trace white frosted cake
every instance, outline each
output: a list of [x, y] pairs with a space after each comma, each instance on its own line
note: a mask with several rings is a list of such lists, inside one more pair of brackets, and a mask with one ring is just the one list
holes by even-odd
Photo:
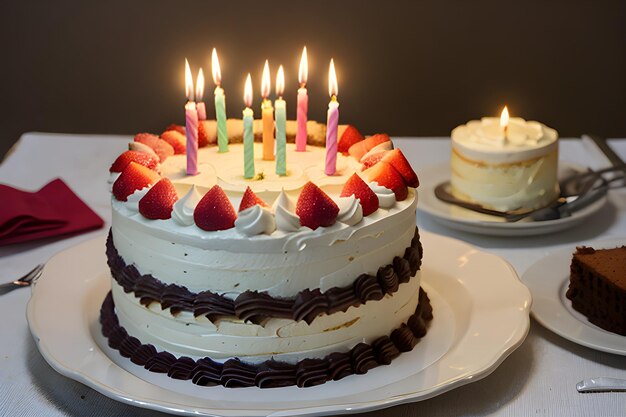
[[505, 138], [499, 118], [484, 118], [479, 121], [471, 121], [452, 130], [451, 183], [453, 194], [458, 198], [479, 204], [486, 208], [501, 211], [526, 210], [539, 208], [548, 205], [560, 195], [557, 180], [558, 154], [558, 135], [555, 130], [535, 121], [526, 121], [520, 118], [511, 118]]
[[[201, 385], [276, 387], [290, 385], [306, 387], [360, 373], [390, 361], [413, 346], [426, 332], [426, 324], [432, 317], [428, 297], [420, 290], [422, 250], [415, 222], [417, 177], [400, 151], [381, 136], [354, 139], [355, 128], [348, 128], [340, 140], [340, 149], [347, 149], [346, 140], [357, 145], [337, 157], [337, 175], [324, 175], [325, 148], [310, 145], [305, 152], [296, 152], [294, 144], [287, 143], [287, 176], [275, 175], [275, 162], [260, 160], [261, 144], [255, 142], [256, 177], [252, 180], [243, 179], [243, 145], [230, 143], [228, 153], [218, 153], [215, 146], [199, 148], [199, 175], [186, 176], [186, 155], [163, 152], [162, 143], [139, 137], [138, 142], [150, 143], [158, 155], [136, 143], [112, 165], [112, 227], [107, 244], [112, 290], [102, 306], [101, 323], [110, 346], [138, 365]], [[361, 164], [366, 159], [377, 163]]]

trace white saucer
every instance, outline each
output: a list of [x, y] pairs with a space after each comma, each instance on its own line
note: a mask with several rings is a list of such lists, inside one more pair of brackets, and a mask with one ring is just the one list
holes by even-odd
[[[565, 296], [569, 283], [569, 270], [573, 252], [576, 248], [572, 247], [546, 256], [528, 269], [521, 278], [531, 290], [533, 297], [532, 313], [534, 318], [545, 327], [557, 334], [575, 343], [597, 350], [626, 356], [626, 337], [602, 329], [589, 322], [586, 317], [573, 309], [570, 300]], [[590, 242], [584, 244], [596, 248], [612, 248], [626, 244], [626, 238]]]
[[[507, 223], [501, 218], [476, 212], [438, 200], [434, 193], [436, 186], [450, 180], [450, 169], [449, 162], [428, 167], [420, 170], [419, 175], [421, 183], [419, 189], [419, 202], [418, 209], [432, 216], [434, 220], [444, 225], [457, 230], [484, 235], [501, 236], [525, 236], [545, 234], [563, 230], [578, 224], [597, 211], [607, 202], [607, 196], [603, 197], [584, 208], [575, 212], [569, 217], [565, 217], [560, 219], [534, 222], [529, 219], [511, 223]], [[580, 166], [561, 161], [559, 165], [559, 173], [571, 173], [572, 169], [580, 169]]]
[[119, 401], [142, 407], [183, 415], [249, 416], [310, 415], [361, 412], [429, 398], [488, 375], [514, 350], [522, 343], [529, 329], [530, 292], [519, 280], [513, 268], [501, 258], [481, 251], [463, 242], [423, 232], [422, 239], [425, 250], [423, 269], [423, 284], [430, 297], [434, 310], [434, 318], [428, 333], [412, 351], [403, 354], [390, 365], [376, 368], [364, 375], [356, 375], [311, 388], [301, 389], [292, 387], [261, 390], [257, 388], [229, 389], [221, 387], [198, 387], [187, 381], [178, 381], [135, 367], [107, 347], [100, 348], [101, 339], [97, 319], [102, 300], [110, 288], [110, 277], [104, 254], [104, 237], [89, 241], [57, 254], [48, 262], [28, 304], [27, 317], [32, 334], [43, 357], [57, 371]]

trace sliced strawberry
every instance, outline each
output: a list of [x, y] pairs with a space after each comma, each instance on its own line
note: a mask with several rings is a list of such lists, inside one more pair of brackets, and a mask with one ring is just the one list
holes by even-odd
[[365, 155], [361, 160], [362, 165], [362, 171], [365, 170], [378, 163], [389, 151], [380, 151], [380, 152], [369, 154], [369, 156]]
[[118, 201], [127, 201], [127, 197], [137, 190], [142, 189], [157, 182], [161, 177], [154, 171], [146, 167], [135, 162], [130, 162], [114, 183], [112, 189], [113, 194]]
[[145, 217], [149, 219], [170, 219], [174, 203], [178, 200], [178, 196], [174, 186], [168, 178], [163, 178], [148, 190], [145, 196], [141, 198], [138, 204], [139, 212]]
[[165, 129], [165, 131], [172, 131], [170, 130], [176, 131], [182, 134], [183, 135], [185, 135], [185, 127], [181, 125], [173, 124], [169, 124]]
[[142, 143], [133, 141], [128, 143], [128, 148], [129, 150], [146, 153], [153, 155], [159, 162], [159, 158], [152, 148]]
[[127, 167], [130, 162], [135, 162], [152, 170], [156, 170], [159, 162], [158, 157], [147, 153], [129, 150], [124, 152], [120, 155], [117, 158], [111, 166], [109, 170], [111, 172], [121, 172]]
[[161, 162], [165, 161], [168, 157], [174, 155], [174, 150], [172, 146], [168, 143], [155, 135], [147, 133], [140, 133], [135, 136], [134, 141], [144, 144], [152, 148], [159, 157]]
[[250, 187], [247, 187], [245, 192], [240, 203], [238, 212], [240, 212], [257, 204], [262, 207], [268, 207], [268, 205], [251, 190]]
[[365, 154], [376, 146], [384, 142], [390, 141], [389, 135], [385, 134], [376, 134], [367, 138], [362, 141], [356, 143], [350, 147], [348, 151], [351, 156], [360, 161], [360, 160]]
[[213, 231], [224, 230], [232, 228], [237, 217], [234, 207], [223, 190], [219, 185], [215, 185], [205, 194], [196, 207], [194, 213], [194, 221], [198, 227], [206, 231]]
[[347, 155], [350, 147], [356, 143], [362, 141], [364, 138], [360, 132], [352, 125], [348, 125], [338, 141], [338, 145], [337, 150], [345, 155]]
[[363, 162], [364, 159], [368, 158], [373, 155], [384, 151], [389, 151], [393, 149], [393, 143], [390, 141], [386, 141], [377, 145], [372, 148], [361, 158], [360, 162]]
[[303, 188], [298, 199], [296, 206], [296, 213], [300, 218], [301, 225], [306, 226], [314, 230], [321, 226], [328, 227], [335, 223], [337, 217], [339, 212], [339, 208], [335, 202], [325, 193], [321, 189], [311, 182], [308, 182]]
[[379, 201], [377, 195], [372, 190], [361, 178], [358, 174], [354, 173], [347, 181], [344, 186], [340, 195], [342, 197], [347, 197], [354, 195], [359, 201], [362, 207], [364, 217], [376, 211], [379, 207]]
[[419, 187], [419, 181], [417, 176], [415, 172], [406, 158], [403, 154], [399, 149], [394, 149], [383, 157], [382, 161], [386, 162], [392, 165], [401, 175], [408, 186], [415, 188]]
[[185, 135], [175, 130], [170, 130], [162, 133], [161, 138], [172, 146], [175, 154], [185, 154], [186, 150], [186, 139]]
[[208, 146], [209, 142], [209, 139], [207, 129], [207, 121], [199, 121], [198, 128], [198, 147], [203, 147]]
[[354, 144], [350, 147], [348, 151], [349, 155], [356, 159], [358, 162], [367, 152], [368, 151], [364, 142], [365, 141], [359, 141]]
[[397, 201], [401, 201], [407, 198], [408, 194], [408, 189], [401, 174], [390, 164], [384, 161], [381, 161], [366, 171], [367, 179], [371, 182], [376, 182], [380, 185], [392, 190], [394, 193]]

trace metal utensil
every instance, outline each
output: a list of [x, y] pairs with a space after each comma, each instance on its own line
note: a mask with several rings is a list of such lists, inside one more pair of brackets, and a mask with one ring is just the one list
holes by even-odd
[[18, 288], [27, 287], [31, 285], [34, 282], [41, 276], [44, 266], [43, 264], [40, 264], [23, 276], [11, 282], [0, 284], [0, 295], [2, 295], [12, 291]]
[[622, 379], [613, 378], [605, 377], [599, 377], [597, 378], [592, 378], [583, 380], [577, 383], [576, 386], [577, 391], [581, 393], [608, 392], [626, 392], [626, 380]]
[[586, 134], [582, 137], [591, 139], [600, 150], [607, 158], [613, 167], [621, 167], [622, 169], [626, 168], [626, 164], [614, 151], [608, 144], [605, 138], [603, 138], [597, 135], [590, 134]]

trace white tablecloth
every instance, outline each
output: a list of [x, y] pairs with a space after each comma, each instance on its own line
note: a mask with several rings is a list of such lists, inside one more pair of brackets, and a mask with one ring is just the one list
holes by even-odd
[[[525, 342], [488, 377], [429, 400], [364, 414], [370, 416], [449, 416], [453, 415], [544, 416], [611, 416], [626, 415], [626, 393], [578, 394], [575, 389], [575, 383], [584, 378], [603, 376], [626, 378], [626, 357], [600, 352], [574, 344], [554, 334], [532, 321], [530, 332]], [[36, 264], [44, 262], [53, 254], [78, 243], [106, 233], [110, 222], [110, 199], [106, 183], [109, 165], [124, 148], [130, 138], [121, 136], [63, 135], [32, 133], [23, 136], [11, 155], [0, 166], [0, 182], [34, 191], [55, 177], [60, 177], [106, 221], [107, 225], [101, 230], [61, 240], [55, 239], [0, 248], [0, 282], [12, 280], [26, 272]], [[29, 332], [25, 316], [25, 307], [30, 294], [28, 289], [21, 289], [0, 297], [0, 416], [59, 416], [154, 415], [158, 413], [119, 403], [56, 373], [40, 356]], [[582, 241], [611, 237], [626, 237], [626, 191], [611, 191], [608, 204], [587, 223], [565, 232], [538, 237], [496, 238], [457, 232], [439, 225], [418, 211], [418, 223], [421, 229], [458, 238], [506, 258], [521, 276], [528, 267], [546, 254], [564, 247], [571, 248]], [[404, 151], [419, 174], [420, 168], [447, 161], [449, 157], [449, 140], [432, 138], [398, 138], [395, 143]], [[597, 167], [606, 163], [596, 149], [584, 146], [580, 140], [561, 140], [561, 159]], [[622, 155], [626, 157], [626, 141], [612, 140], [610, 144]]]

